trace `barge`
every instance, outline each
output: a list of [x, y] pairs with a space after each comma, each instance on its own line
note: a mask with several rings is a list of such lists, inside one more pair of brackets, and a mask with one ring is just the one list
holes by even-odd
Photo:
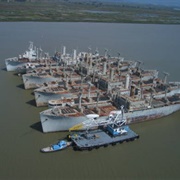
[[110, 124], [106, 126], [108, 127], [104, 127], [101, 129], [92, 130], [88, 132], [86, 131], [74, 132], [69, 135], [69, 137], [71, 140], [72, 141], [74, 150], [92, 150], [93, 148], [97, 149], [100, 147], [106, 147], [109, 145], [115, 145], [118, 143], [122, 144], [120, 143], [126, 142], [133, 141], [139, 138], [139, 135], [137, 134], [133, 131], [127, 125], [121, 126], [120, 127], [116, 124]]
[[[115, 145], [118, 143], [133, 141], [137, 139], [139, 139], [139, 135], [132, 131], [128, 125], [126, 125], [127, 120], [124, 114], [123, 107], [122, 105], [121, 110], [117, 111], [111, 111], [107, 120], [105, 121], [97, 121], [92, 119], [88, 124], [86, 122], [85, 130], [83, 131], [76, 131], [76, 130], [80, 129], [79, 124], [75, 125], [74, 127], [70, 128], [70, 132], [72, 130], [76, 132], [74, 132], [70, 133], [69, 138], [72, 142], [72, 143], [74, 150], [92, 150], [93, 148], [97, 149], [100, 147], [106, 147], [109, 145]], [[99, 127], [96, 129], [92, 129], [96, 127]], [[96, 116], [92, 116], [92, 118], [94, 117]]]

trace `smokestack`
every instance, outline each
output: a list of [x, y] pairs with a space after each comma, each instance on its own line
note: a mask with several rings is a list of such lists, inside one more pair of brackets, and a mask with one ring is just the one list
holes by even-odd
[[167, 97], [167, 87], [165, 87], [165, 98], [167, 104], [169, 101]]
[[65, 77], [65, 65], [63, 68], [63, 77]]
[[36, 59], [39, 59], [39, 49], [37, 47], [36, 52]]
[[73, 55], [73, 60], [76, 60], [77, 56], [77, 52], [74, 48]]
[[170, 74], [165, 72], [164, 73], [164, 81], [163, 81], [166, 85], [167, 81], [167, 76]]
[[92, 66], [92, 57], [89, 57], [89, 67], [91, 70]]
[[143, 88], [141, 87], [140, 91], [141, 95], [140, 93], [140, 98], [142, 101], [143, 97]]
[[81, 105], [82, 93], [80, 91], [79, 96], [79, 102], [78, 107], [81, 111]]
[[98, 107], [99, 100], [100, 94], [100, 93], [101, 92], [97, 91], [97, 98], [96, 102], [97, 100], [96, 105], [96, 110]]
[[90, 98], [91, 88], [91, 84], [89, 82], [88, 91], [88, 98], [90, 102]]
[[103, 65], [103, 75], [106, 75], [107, 69], [107, 62], [105, 61]]
[[66, 75], [66, 80], [65, 85], [67, 90], [69, 90], [68, 80], [69, 81], [68, 75]]
[[121, 61], [119, 59], [118, 62], [118, 70], [120, 70]]
[[112, 67], [110, 70], [110, 78], [109, 76], [111, 82], [112, 80], [113, 82], [114, 76], [114, 69]]
[[128, 73], [126, 76], [126, 80], [125, 89], [129, 89], [130, 77], [130, 75]]
[[70, 77], [70, 82], [72, 82], [72, 80], [73, 68], [71, 68]]
[[67, 47], [63, 46], [63, 56], [65, 56], [66, 52], [66, 48]]

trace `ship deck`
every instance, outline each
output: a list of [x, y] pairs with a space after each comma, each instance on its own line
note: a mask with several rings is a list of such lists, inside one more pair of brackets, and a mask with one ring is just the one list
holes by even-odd
[[[66, 116], [73, 117], [84, 116], [90, 114], [97, 114], [95, 107], [97, 106], [92, 104], [92, 107], [88, 107], [88, 108], [83, 106], [82, 104], [82, 108], [83, 107], [81, 111], [78, 111], [77, 108], [79, 107], [75, 106], [71, 107], [70, 106], [60, 107], [55, 107], [51, 109], [47, 109], [47, 110], [40, 112], [42, 113], [51, 116], [49, 115], [56, 116]], [[98, 105], [99, 113], [97, 113], [101, 116], [108, 116], [109, 113], [114, 110], [117, 110], [117, 108], [111, 104], [107, 103], [102, 103]]]

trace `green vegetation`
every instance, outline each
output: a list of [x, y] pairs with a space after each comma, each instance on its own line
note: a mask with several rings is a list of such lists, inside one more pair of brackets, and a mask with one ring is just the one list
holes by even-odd
[[121, 4], [123, 3], [114, 4], [100, 3], [93, 1], [89, 2], [83, 1], [82, 2], [78, 1], [73, 1], [63, 0], [51, 2], [46, 1], [46, 2], [41, 1], [33, 2], [25, 2], [21, 1], [17, 2], [0, 1], [0, 21], [31, 21], [66, 22], [105, 22], [128, 23], [147, 23], [170, 24], [180, 24], [180, 10], [176, 10], [172, 8], [168, 8], [156, 6], [150, 6], [130, 4]]

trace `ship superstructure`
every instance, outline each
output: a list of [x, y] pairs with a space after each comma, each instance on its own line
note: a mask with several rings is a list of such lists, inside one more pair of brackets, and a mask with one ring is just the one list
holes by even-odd
[[15, 71], [19, 73], [25, 73], [26, 71], [26, 69], [30, 69], [43, 65], [43, 66], [49, 64], [54, 65], [52, 64], [57, 64], [58, 60], [53, 57], [57, 57], [57, 54], [56, 54], [52, 57], [50, 57], [48, 53], [44, 53], [43, 55], [43, 52], [41, 48], [35, 48], [37, 47], [33, 46], [33, 42], [30, 42], [30, 43], [29, 47], [27, 51], [21, 55], [17, 56], [19, 57], [14, 57], [5, 59], [5, 63], [7, 71]]
[[[145, 70], [141, 68], [141, 62], [136, 62], [125, 60], [119, 57], [115, 58], [109, 58], [101, 57], [97, 60], [89, 57], [78, 65], [76, 72], [84, 77], [88, 77], [90, 82], [95, 85], [97, 89], [101, 90], [107, 98], [106, 104], [107, 102], [111, 102], [111, 107], [115, 109], [120, 109], [123, 104], [128, 124], [141, 121], [153, 119], [165, 116], [170, 114], [180, 109], [180, 103], [179, 99], [180, 95], [180, 83], [176, 82], [167, 83], [167, 74], [166, 72], [163, 80], [158, 77], [159, 73], [157, 70]], [[58, 131], [58, 121], [62, 123], [61, 126], [59, 123], [59, 131], [64, 127], [63, 122], [67, 122], [68, 116], [66, 116], [67, 120], [62, 119], [61, 112], [59, 116], [53, 115], [53, 119], [57, 119], [55, 120], [53, 122], [48, 114], [51, 110], [47, 110], [46, 113], [40, 113], [40, 117], [42, 125], [44, 132], [49, 132], [49, 129], [51, 127], [56, 123], [55, 131]], [[107, 115], [103, 114], [104, 110], [103, 107], [97, 106], [95, 109], [95, 104], [91, 104], [99, 115], [99, 119], [98, 117], [97, 120], [103, 121], [107, 119]], [[85, 114], [76, 119], [74, 115], [73, 119], [73, 123], [75, 125], [87, 120]], [[46, 119], [46, 123], [49, 123], [48, 127], [43, 125], [44, 119]], [[71, 106], [75, 105], [75, 103], [72, 103]], [[53, 127], [52, 129], [50, 131], [53, 131]], [[79, 112], [83, 110], [79, 110]]]
[[34, 90], [35, 99], [36, 103], [36, 106], [46, 106], [48, 105], [48, 101], [53, 100], [55, 101], [56, 100], [63, 98], [83, 98], [87, 98], [88, 101], [91, 102], [93, 97], [95, 98], [95, 97], [99, 96], [100, 93], [103, 93], [103, 91], [99, 89], [90, 83], [86, 82], [82, 82], [74, 80], [73, 83], [69, 84], [65, 82], [60, 85], [54, 85], [45, 87], [41, 87]]
[[37, 88], [42, 86], [46, 83], [55, 82], [64, 82], [65, 84], [69, 82], [70, 84], [73, 80], [77, 80], [81, 79], [81, 76], [75, 72], [74, 71], [72, 68], [67, 68], [57, 67], [53, 68], [51, 67], [47, 69], [42, 68], [38, 69], [39, 70], [32, 73], [23, 74], [22, 77], [25, 89], [30, 89]]
[[[46, 56], [39, 61], [39, 65], [33, 69], [29, 69], [22, 77], [25, 89], [38, 88], [34, 90], [36, 105], [39, 106], [47, 106], [49, 102], [49, 105], [54, 108], [40, 112], [40, 119], [44, 133], [45, 132], [64, 131], [80, 123], [87, 122], [87, 115], [94, 116], [98, 115], [97, 122], [106, 121], [109, 113], [115, 110], [120, 110], [123, 105], [124, 107], [124, 113], [126, 116], [128, 124], [162, 117], [170, 114], [180, 109], [180, 82], [168, 82], [167, 78], [169, 74], [164, 71], [164, 78], [159, 78], [159, 72], [156, 70], [149, 70], [142, 68], [142, 62], [138, 61], [126, 60], [120, 56], [116, 57], [109, 56], [106, 50], [105, 55], [99, 55], [98, 50], [94, 53], [89, 52], [82, 52], [78, 53], [74, 49], [72, 54], [66, 54], [66, 48], [64, 45], [62, 53], [56, 53], [51, 59], [47, 53]], [[31, 44], [29, 50], [21, 57], [16, 60], [8, 60], [5, 62], [23, 62], [27, 63], [30, 61], [35, 62], [39, 56]], [[49, 59], [53, 60], [54, 62], [49, 61]]]
[[25, 73], [27, 70], [37, 68], [35, 67], [50, 66], [58, 66], [63, 64], [70, 65], [74, 65], [86, 54], [82, 53], [77, 54], [77, 50], [73, 50], [73, 53], [70, 54], [66, 53], [66, 48], [64, 45], [62, 52], [60, 52], [56, 51], [52, 57], [50, 57], [48, 52], [43, 52], [43, 51], [40, 46], [40, 48], [35, 47], [32, 42], [31, 41], [28, 50], [23, 53], [24, 54], [17, 56], [19, 57], [14, 57], [5, 59], [5, 63], [7, 71], [15, 71], [19, 73]]
[[41, 112], [40, 113], [40, 118], [43, 130], [43, 132], [65, 131], [70, 130], [68, 129], [72, 127], [87, 120], [93, 116], [98, 117], [98, 119], [103, 119], [108, 116], [111, 111], [117, 110], [117, 108], [110, 102], [108, 102], [105, 96], [100, 96], [97, 104], [97, 98], [92, 98], [92, 102], [87, 102], [87, 98], [79, 98], [74, 100], [77, 101], [77, 104], [69, 105], [68, 103], [63, 106], [59, 106], [48, 109]]

